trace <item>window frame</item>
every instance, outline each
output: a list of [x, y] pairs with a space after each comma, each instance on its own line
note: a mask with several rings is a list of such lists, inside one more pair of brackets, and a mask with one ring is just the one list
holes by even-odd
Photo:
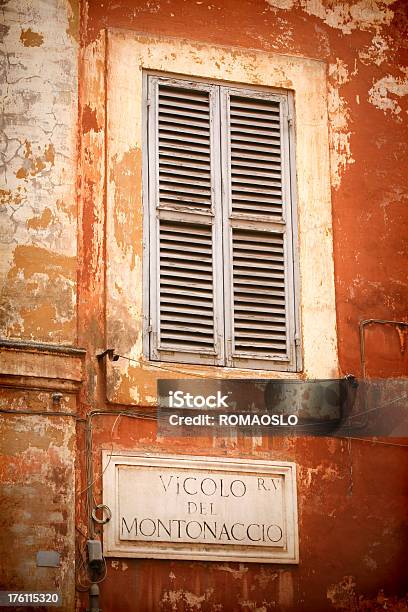
[[[143, 233], [143, 356], [152, 363], [161, 361], [174, 364], [209, 365], [225, 368], [294, 372], [300, 372], [303, 366], [300, 328], [299, 244], [297, 226], [294, 105], [294, 97], [292, 91], [277, 88], [227, 82], [152, 70], [142, 70], [143, 129], [142, 150]], [[151, 148], [151, 141], [158, 136], [147, 116], [156, 110], [157, 96], [151, 95], [155, 83], [161, 80], [175, 86], [188, 84], [189, 88], [216, 91], [217, 102], [211, 106], [213, 126], [219, 130], [220, 137], [211, 143], [212, 178], [214, 174], [214, 161], [219, 164], [218, 172], [221, 182], [221, 192], [215, 180], [215, 194], [212, 188], [212, 214], [215, 220], [214, 229], [219, 238], [214, 241], [214, 262], [223, 261], [222, 278], [216, 280], [218, 289], [214, 289], [214, 303], [223, 308], [224, 329], [221, 338], [215, 324], [213, 333], [217, 334], [219, 357], [215, 361], [198, 352], [191, 356], [188, 352], [184, 353], [185, 358], [180, 359], [180, 350], [170, 350], [152, 347], [158, 329], [160, 300], [158, 286], [160, 279], [157, 262], [157, 249], [159, 224], [154, 217], [159, 216], [157, 183], [158, 177], [157, 140]], [[229, 152], [229, 124], [227, 120], [227, 97], [234, 95], [279, 101], [281, 109], [282, 175], [284, 188], [282, 220], [268, 218], [267, 223], [269, 231], [280, 230], [284, 237], [285, 275], [285, 307], [286, 313], [288, 358], [266, 357], [246, 352], [233, 356], [234, 333], [233, 325], [232, 240], [230, 235], [233, 227], [244, 227], [267, 231], [261, 226], [266, 220], [258, 215], [231, 213], [231, 186]], [[181, 220], [179, 206], [177, 211], [167, 207], [163, 207], [167, 217]], [[152, 281], [156, 286], [156, 304], [152, 303]], [[218, 196], [220, 204], [219, 215], [213, 208]], [[152, 239], [152, 226], [156, 228], [156, 236]], [[229, 257], [219, 252], [229, 249]], [[190, 210], [188, 214], [190, 219], [194, 216]], [[151, 177], [153, 166], [155, 177]]]

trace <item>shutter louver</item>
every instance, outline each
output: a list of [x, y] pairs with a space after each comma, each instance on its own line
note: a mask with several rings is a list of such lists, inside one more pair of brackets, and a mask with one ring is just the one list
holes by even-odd
[[218, 125], [214, 118], [217, 98], [214, 86], [208, 86], [157, 77], [150, 81], [150, 90], [154, 102], [151, 114], [150, 135], [155, 143], [154, 171], [150, 177], [150, 184], [155, 200], [151, 210], [151, 241], [156, 243], [156, 261], [151, 272], [155, 280], [151, 296], [155, 309], [152, 326], [155, 331], [151, 340], [151, 358], [189, 363], [219, 364], [224, 357], [220, 340], [222, 321], [221, 289], [217, 281], [215, 257], [220, 257], [214, 244], [219, 243], [221, 216], [214, 215], [214, 195], [220, 182], [219, 168], [214, 168], [214, 132]]

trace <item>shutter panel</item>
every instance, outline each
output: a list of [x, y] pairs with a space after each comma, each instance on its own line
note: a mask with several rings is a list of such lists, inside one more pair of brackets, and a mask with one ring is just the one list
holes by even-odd
[[288, 128], [286, 96], [227, 89], [223, 93], [223, 148], [224, 190], [226, 194], [224, 209], [224, 239], [227, 246], [224, 272], [226, 283], [226, 310], [231, 313], [226, 325], [227, 335], [227, 364], [255, 368], [296, 370], [294, 297], [292, 247]]
[[215, 197], [219, 199], [220, 181], [219, 156], [216, 151], [219, 144], [219, 112], [217, 91], [215, 86], [149, 76], [150, 107], [149, 124], [150, 175], [149, 180], [150, 228], [151, 329], [150, 358], [165, 361], [214, 364], [223, 363], [222, 279], [216, 262], [221, 258], [221, 211], [215, 205]]

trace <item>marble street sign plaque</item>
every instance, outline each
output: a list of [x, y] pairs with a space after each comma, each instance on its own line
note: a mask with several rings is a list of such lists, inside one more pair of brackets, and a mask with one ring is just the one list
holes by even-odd
[[104, 552], [106, 556], [237, 561], [272, 563], [298, 563], [298, 532], [296, 486], [296, 467], [294, 463], [273, 461], [245, 460], [180, 455], [176, 456], [118, 453], [103, 450], [103, 502], [112, 510], [112, 519], [104, 526]]

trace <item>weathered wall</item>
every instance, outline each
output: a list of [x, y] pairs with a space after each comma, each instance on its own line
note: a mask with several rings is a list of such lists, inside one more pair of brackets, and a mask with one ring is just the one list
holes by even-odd
[[[406, 3], [390, 0], [335, 2], [299, 0], [235, 0], [150, 2], [129, 0], [108, 3], [89, 0], [83, 6], [82, 92], [81, 105], [82, 138], [81, 157], [83, 171], [81, 216], [84, 241], [79, 300], [80, 316], [90, 331], [79, 339], [93, 349], [104, 348], [105, 260], [105, 229], [113, 219], [106, 220], [106, 186], [113, 174], [105, 175], [105, 128], [110, 122], [105, 113], [106, 61], [110, 51], [106, 28], [121, 28], [158, 36], [172, 36], [215, 44], [313, 58], [327, 63], [327, 67], [336, 304], [340, 372], [361, 375], [358, 322], [366, 318], [404, 319], [407, 297], [404, 195], [406, 190], [406, 97], [408, 93], [405, 36], [408, 14]], [[112, 448], [161, 452], [294, 460], [299, 466], [300, 567], [134, 560], [108, 560], [108, 577], [102, 584], [101, 605], [107, 610], [140, 610], [227, 611], [275, 609], [317, 611], [398, 608], [397, 599], [406, 592], [407, 555], [403, 542], [407, 535], [406, 490], [407, 467], [405, 447], [354, 440], [306, 439], [290, 441], [275, 440], [260, 446], [258, 441], [200, 441], [199, 445], [189, 440], [157, 441], [154, 424], [121, 417], [112, 431], [116, 416], [97, 416], [94, 421], [94, 458], [96, 475], [100, 473], [100, 450]], [[373, 376], [402, 375], [406, 370], [405, 337], [391, 327], [373, 327], [367, 331], [367, 373]], [[88, 356], [85, 404], [106, 406], [105, 365]], [[131, 150], [115, 174], [130, 191], [120, 202], [123, 231], [128, 231], [126, 212], [132, 220], [134, 165]], [[127, 339], [129, 321], [118, 316], [117, 346]], [[81, 498], [77, 501], [80, 529], [86, 529], [86, 519]], [[100, 500], [100, 480], [95, 483], [96, 500]], [[107, 363], [108, 378], [118, 365]], [[132, 395], [131, 388], [124, 388], [123, 397]]]
[[[102, 416], [95, 418], [93, 439], [95, 471], [100, 474], [101, 448], [138, 450], [143, 452], [196, 454], [258, 459], [295, 461], [298, 466], [298, 499], [300, 547], [300, 565], [296, 566], [229, 563], [127, 559], [108, 559], [108, 577], [101, 585], [101, 604], [104, 610], [120, 610], [124, 612], [154, 612], [158, 610], [192, 612], [228, 612], [281, 610], [318, 612], [336, 609], [349, 610], [374, 610], [377, 596], [383, 588], [391, 610], [398, 610], [394, 605], [397, 593], [404, 594], [406, 585], [406, 554], [403, 543], [407, 536], [406, 509], [406, 449], [345, 440], [282, 439], [241, 441], [220, 439], [212, 443], [201, 438], [197, 440], [157, 440], [155, 425], [125, 417]], [[101, 486], [99, 478], [95, 483], [96, 500], [101, 500]]]
[[2, 221], [1, 244], [1, 334], [6, 337], [57, 343], [74, 344], [76, 339], [76, 236], [77, 232], [76, 205], [76, 151], [78, 8], [75, 2], [12, 0], [1, 3], [4, 22], [2, 29], [2, 71], [3, 111], [1, 131], [3, 158], [1, 174], [1, 203]]
[[[1, 488], [0, 496], [2, 512], [0, 527], [2, 535], [0, 551], [2, 562], [0, 566], [1, 589], [59, 591], [63, 594], [63, 611], [72, 610], [74, 605], [74, 574], [75, 552], [72, 544], [75, 534], [73, 511], [75, 497], [73, 460], [75, 455], [75, 421], [66, 417], [50, 417], [27, 415], [7, 415], [0, 426], [1, 448], [0, 460], [1, 468], [0, 472]], [[61, 554], [61, 567], [37, 567], [37, 552], [55, 550]]]
[[[0, 272], [2, 277], [1, 334], [10, 339], [82, 346], [87, 349], [83, 371], [83, 353], [26, 346], [4, 347], [1, 371], [1, 408], [5, 410], [68, 412], [127, 408], [106, 402], [106, 363], [95, 358], [97, 351], [106, 348], [106, 174], [106, 28], [124, 28], [152, 35], [172, 36], [220, 45], [307, 57], [327, 62], [329, 124], [338, 346], [341, 373], [360, 374], [358, 321], [371, 317], [404, 319], [407, 297], [405, 263], [406, 119], [408, 89], [405, 40], [408, 15], [406, 1], [382, 0], [317, 1], [303, 0], [151, 0], [83, 1], [80, 61], [78, 66], [78, 2], [70, 0], [13, 0], [1, 2], [5, 101], [2, 143], [5, 152], [0, 201], [4, 215]], [[157, 440], [153, 422], [105, 415], [93, 418], [95, 497], [100, 502], [100, 461], [102, 448], [288, 460], [297, 461], [299, 472], [300, 565], [296, 567], [138, 560], [108, 560], [108, 576], [101, 586], [101, 607], [106, 611], [181, 611], [310, 610], [398, 609], [396, 601], [407, 589], [406, 448], [379, 443], [324, 439], [227, 441]], [[60, 587], [65, 596], [64, 610], [73, 610], [74, 513], [72, 491], [74, 455], [77, 459], [77, 520], [79, 548], [82, 552], [87, 532], [84, 427], [77, 425], [76, 451], [72, 416], [5, 416], [2, 428], [2, 473], [4, 508], [0, 554], [4, 588]], [[367, 372], [374, 377], [406, 374], [405, 336], [388, 327], [367, 330]], [[43, 548], [60, 550], [63, 564], [57, 569], [36, 568], [35, 553]], [[129, 197], [119, 202], [125, 211], [131, 199], [132, 173], [131, 154], [118, 163], [117, 174], [129, 188]], [[119, 346], [129, 321], [118, 318], [117, 338]], [[78, 596], [77, 610], [86, 610], [87, 595]], [[77, 93], [79, 82], [80, 130], [77, 134]], [[55, 391], [63, 393], [59, 404], [51, 398]], [[78, 173], [76, 148], [80, 147]]]
[[[76, 412], [76, 396], [82, 376], [80, 353], [48, 347], [33, 347], [32, 342], [75, 346], [77, 337], [76, 296], [77, 216], [76, 174], [78, 87], [78, 3], [74, 0], [4, 0], [1, 4], [1, 87], [2, 93], [0, 207], [1, 222], [0, 251], [0, 336], [10, 342], [0, 348], [0, 410], [21, 412], [25, 415], [1, 414], [0, 441], [1, 528], [0, 549], [0, 583], [2, 589], [60, 590], [63, 594], [63, 611], [73, 610], [75, 596], [74, 579], [74, 471], [76, 427], [72, 416], [53, 416], [46, 413]], [[57, 568], [37, 567], [36, 558], [38, 550], [55, 550], [61, 554], [61, 564]], [[53, 400], [54, 392], [62, 396]]]
[[329, 90], [328, 100], [331, 158], [333, 222], [334, 226], [337, 314], [340, 358], [343, 371], [357, 372], [359, 367], [358, 320], [374, 316], [399, 319], [404, 316], [407, 293], [405, 282], [405, 263], [406, 251], [401, 239], [407, 222], [404, 216], [404, 197], [407, 185], [405, 166], [407, 94], [408, 90], [406, 37], [407, 19], [406, 2], [390, 0], [332, 2], [299, 0], [225, 0], [217, 2], [186, 2], [174, 0], [165, 3], [124, 0], [111, 4], [89, 0], [85, 26], [87, 43], [96, 46], [102, 28], [118, 27], [160, 35], [175, 36], [229, 46], [233, 45], [314, 58], [327, 62]]

